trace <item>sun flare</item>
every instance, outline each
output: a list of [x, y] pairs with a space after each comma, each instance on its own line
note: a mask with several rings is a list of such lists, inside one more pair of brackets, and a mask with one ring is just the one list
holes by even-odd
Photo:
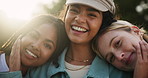
[[25, 20], [30, 18], [32, 14], [33, 13], [35, 8], [36, 8], [39, 3], [47, 4], [48, 3], [52, 1], [53, 0], [0, 0], [0, 11], [3, 11], [6, 15], [8, 18], [23, 19]]

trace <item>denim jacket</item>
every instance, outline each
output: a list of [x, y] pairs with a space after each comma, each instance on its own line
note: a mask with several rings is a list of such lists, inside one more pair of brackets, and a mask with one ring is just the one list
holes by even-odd
[[[117, 69], [110, 64], [109, 64], [105, 61], [101, 59], [97, 56], [96, 56], [92, 63], [92, 64], [88, 72], [83, 78], [132, 78], [132, 73], [124, 72]], [[70, 78], [67, 72], [66, 71], [64, 60], [65, 59], [65, 55], [67, 51], [67, 49], [65, 49], [61, 56], [60, 55], [58, 63], [60, 64], [59, 67], [55, 67], [54, 65], [50, 64], [47, 65], [47, 64], [37, 69], [31, 71], [30, 74], [30, 78]]]
[[[132, 75], [132, 73], [128, 72], [121, 71], [117, 69], [111, 65], [109, 64], [105, 61], [101, 59], [97, 56], [96, 56], [91, 65], [89, 70], [85, 76], [82, 78], [133, 78]], [[67, 72], [66, 71], [64, 60], [66, 52], [67, 52], [67, 50], [66, 48], [59, 58], [58, 63], [60, 64], [59, 67], [55, 67], [52, 63], [47, 63], [37, 68], [31, 69], [27, 74], [25, 78], [70, 78]], [[20, 75], [21, 73], [18, 72], [18, 75], [15, 76], [18, 76], [13, 78], [21, 78]], [[1, 77], [1, 72], [0, 74], [0, 78], [11, 78], [9, 77]], [[12, 73], [11, 75], [13, 75]]]

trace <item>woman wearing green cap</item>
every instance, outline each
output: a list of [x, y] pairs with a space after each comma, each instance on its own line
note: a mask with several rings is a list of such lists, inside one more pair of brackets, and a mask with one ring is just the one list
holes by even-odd
[[65, 48], [65, 49], [59, 58], [58, 63], [59, 65], [56, 66], [51, 63], [52, 64], [46, 64], [36, 69], [32, 69], [27, 75], [26, 78], [130, 78], [130, 74], [118, 70], [111, 65], [104, 61], [99, 58], [93, 51], [91, 47], [91, 42], [94, 37], [98, 34], [98, 31], [103, 29], [108, 26], [113, 22], [115, 21], [113, 18], [113, 17], [115, 13], [115, 6], [113, 1], [111, 0], [67, 0], [66, 2], [67, 8], [64, 19], [65, 24], [65, 28], [70, 41], [70, 42], [69, 46]]

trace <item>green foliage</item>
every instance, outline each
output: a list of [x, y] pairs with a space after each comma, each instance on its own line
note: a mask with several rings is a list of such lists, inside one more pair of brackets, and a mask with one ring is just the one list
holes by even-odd
[[[136, 10], [136, 6], [137, 8], [138, 4], [139, 6], [142, 0], [114, 0], [117, 5], [118, 8], [117, 13], [120, 18], [121, 19], [126, 20], [140, 27], [144, 26], [143, 27], [148, 31], [148, 19], [147, 21], [148, 17], [148, 8], [143, 11], [143, 13], [138, 13]], [[143, 0], [143, 1], [147, 3], [148, 6], [148, 2], [147, 2]]]
[[44, 10], [48, 13], [53, 15], [58, 16], [63, 8], [64, 3], [65, 5], [66, 0], [59, 0], [59, 2], [55, 3], [56, 2], [51, 3], [53, 4], [53, 8], [49, 8], [47, 5], [44, 5]]

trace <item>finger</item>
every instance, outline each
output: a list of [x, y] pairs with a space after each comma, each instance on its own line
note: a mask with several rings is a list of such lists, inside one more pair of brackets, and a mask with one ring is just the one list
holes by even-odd
[[15, 71], [20, 69], [20, 39], [17, 39], [13, 45], [12, 48], [9, 60], [9, 63], [10, 71]]
[[16, 55], [14, 54], [20, 52], [20, 39], [17, 39], [14, 43], [11, 50], [11, 54], [9, 55], [13, 56]]
[[20, 35], [17, 39], [17, 40], [22, 38], [22, 35]]
[[140, 45], [141, 47], [141, 42], [140, 40], [139, 45], [136, 46], [137, 50], [137, 61], [142, 61], [142, 58], [141, 49]]
[[147, 53], [148, 55], [147, 51], [146, 45], [147, 47], [147, 45], [144, 41], [143, 39], [141, 45], [141, 50], [144, 62], [145, 61], [147, 61]]
[[16, 43], [16, 46], [15, 50], [19, 55], [20, 53], [20, 51], [21, 47], [20, 49], [21, 44], [21, 40], [19, 38]]
[[146, 51], [148, 54], [148, 44], [144, 39], [143, 42], [145, 45]]
[[[20, 39], [16, 40], [16, 41], [13, 46], [12, 49], [11, 54], [10, 54], [12, 58], [17, 58], [19, 59], [20, 57]], [[16, 60], [18, 59], [14, 59]]]

